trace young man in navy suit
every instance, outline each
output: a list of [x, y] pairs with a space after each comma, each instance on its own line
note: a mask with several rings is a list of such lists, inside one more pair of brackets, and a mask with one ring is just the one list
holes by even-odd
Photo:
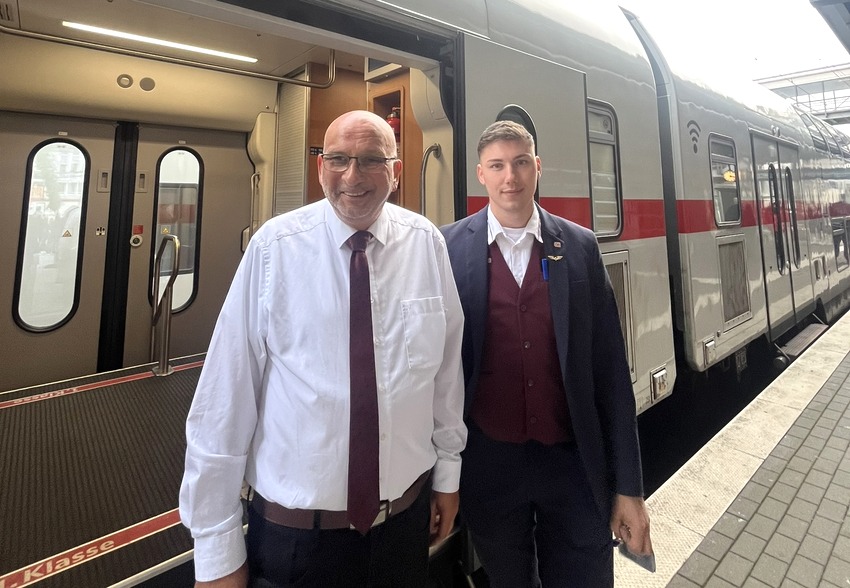
[[470, 431], [463, 457], [460, 491], [461, 512], [492, 588], [614, 586], [612, 534], [634, 553], [650, 555], [649, 520], [644, 501], [634, 397], [614, 295], [593, 232], [542, 210], [533, 200], [542, 167], [529, 131], [515, 122], [498, 121], [486, 129], [479, 140], [477, 176], [488, 192], [489, 205], [482, 211], [442, 228], [466, 319], [462, 352], [466, 390], [464, 415]]

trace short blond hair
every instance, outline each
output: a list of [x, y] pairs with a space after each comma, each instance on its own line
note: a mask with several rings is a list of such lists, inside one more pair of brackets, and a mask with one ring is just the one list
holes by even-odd
[[525, 143], [531, 150], [534, 154], [535, 148], [534, 139], [530, 132], [522, 125], [513, 121], [501, 120], [490, 124], [482, 133], [479, 140], [477, 150], [479, 157], [484, 149], [489, 145], [495, 142], [502, 141], [515, 141]]

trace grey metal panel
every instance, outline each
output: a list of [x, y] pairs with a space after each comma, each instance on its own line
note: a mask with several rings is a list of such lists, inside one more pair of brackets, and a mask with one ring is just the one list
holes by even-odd
[[[0, 375], [0, 391], [96, 372], [106, 239], [105, 234], [98, 234], [98, 227], [108, 227], [109, 194], [96, 191], [99, 170], [111, 170], [115, 129], [114, 123], [4, 112], [0, 112], [0, 175], [0, 230], [4, 245], [0, 250], [0, 267], [4, 268], [4, 279], [0, 281]], [[13, 321], [13, 301], [14, 275], [25, 193], [27, 159], [33, 149], [42, 142], [59, 136], [77, 143], [88, 155], [90, 162], [88, 199], [84, 233], [79, 237], [83, 255], [78, 307], [67, 323], [52, 331], [36, 333], [25, 331]]]
[[[555, 197], [562, 196], [589, 197], [589, 169], [588, 164], [585, 77], [584, 73], [552, 62], [537, 58], [489, 41], [464, 34], [464, 62], [466, 91], [466, 141], [467, 187], [469, 196], [486, 195], [476, 176], [478, 137], [505, 106], [515, 104], [524, 108], [530, 115], [536, 126], [538, 142], [537, 148], [543, 163], [543, 174], [540, 181], [540, 196]], [[493, 63], [498, 63], [499, 75], [493, 75]], [[553, 105], [553, 96], [558, 96], [557, 107]]]
[[[167, 151], [178, 146], [197, 152], [202, 162], [202, 189], [200, 219], [199, 264], [195, 269], [199, 278], [196, 295], [187, 308], [172, 317], [170, 355], [177, 357], [206, 351], [217, 316], [241, 256], [241, 230], [249, 224], [252, 169], [245, 147], [247, 139], [244, 133], [140, 125], [137, 169], [151, 170], [153, 179], [159, 158]], [[136, 193], [133, 223], [144, 226], [145, 245], [131, 250], [124, 366], [148, 362], [151, 308], [149, 302], [151, 260], [156, 251], [152, 251], [155, 195], [155, 185], [147, 193]]]

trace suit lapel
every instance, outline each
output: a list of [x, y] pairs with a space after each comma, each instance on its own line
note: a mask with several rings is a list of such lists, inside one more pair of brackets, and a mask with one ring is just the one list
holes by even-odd
[[561, 229], [552, 217], [544, 210], [538, 206], [541, 223], [541, 234], [543, 241], [543, 254], [548, 263], [549, 273], [549, 294], [551, 311], [558, 352], [563, 374], [566, 374], [566, 364], [569, 339], [569, 273], [567, 256], [568, 252], [563, 233]]
[[487, 206], [471, 218], [468, 227], [466, 265], [466, 276], [470, 297], [470, 331], [472, 338], [473, 362], [476, 372], [480, 367], [487, 324], [489, 277], [487, 236], [488, 238], [487, 217]]

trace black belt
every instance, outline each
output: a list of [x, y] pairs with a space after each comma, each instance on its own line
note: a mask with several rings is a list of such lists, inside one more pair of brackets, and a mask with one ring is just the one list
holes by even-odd
[[[352, 528], [346, 511], [335, 511], [312, 509], [289, 508], [267, 500], [255, 491], [252, 500], [251, 505], [255, 512], [270, 522], [283, 526], [301, 529], [312, 529], [316, 528], [326, 530]], [[430, 470], [422, 474], [404, 493], [400, 498], [390, 501], [385, 500], [380, 502], [380, 509], [372, 526], [381, 524], [391, 517], [402, 512], [411, 506], [421, 492], [431, 473]]]

